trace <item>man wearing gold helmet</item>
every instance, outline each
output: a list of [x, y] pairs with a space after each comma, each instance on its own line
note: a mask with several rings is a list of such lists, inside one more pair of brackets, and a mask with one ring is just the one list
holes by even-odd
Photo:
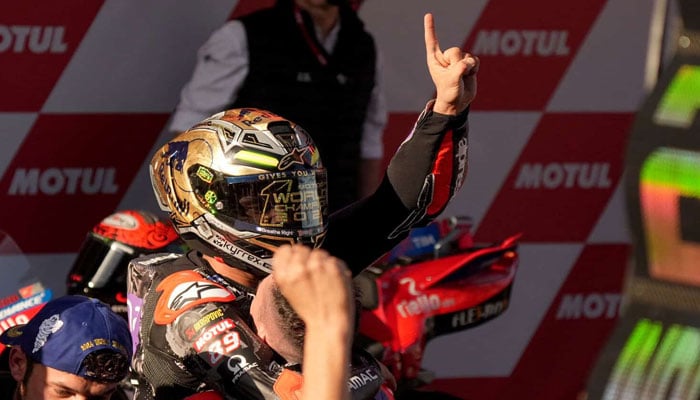
[[[427, 65], [437, 93], [420, 115], [412, 131], [391, 159], [383, 181], [374, 194], [328, 216], [327, 185], [322, 159], [311, 137], [297, 124], [264, 110], [246, 108], [223, 111], [207, 119], [169, 141], [153, 157], [150, 170], [154, 192], [161, 208], [167, 211], [182, 239], [194, 250], [184, 255], [147, 256], [130, 264], [129, 291], [131, 328], [137, 335], [133, 369], [142, 376], [136, 399], [179, 398], [214, 389], [227, 398], [267, 399], [286, 398], [281, 383], [297, 368], [274, 351], [275, 344], [269, 337], [266, 342], [257, 335], [255, 318], [251, 318], [250, 307], [258, 282], [271, 272], [271, 257], [281, 245], [299, 243], [319, 248], [344, 261], [354, 275], [360, 272], [405, 237], [410, 228], [426, 224], [440, 214], [463, 183], [467, 172], [467, 113], [475, 94], [478, 59], [454, 46], [442, 52], [435, 34], [432, 15], [427, 14], [424, 22]], [[361, 385], [349, 385], [353, 399], [372, 398], [382, 382], [379, 365], [371, 357], [354, 352], [352, 373], [366, 376]]]

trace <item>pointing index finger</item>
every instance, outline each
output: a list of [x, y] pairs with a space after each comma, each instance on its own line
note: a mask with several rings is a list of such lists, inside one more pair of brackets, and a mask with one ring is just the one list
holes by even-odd
[[444, 66], [446, 63], [441, 53], [439, 42], [435, 34], [434, 19], [432, 13], [426, 13], [424, 17], [424, 35], [426, 50], [426, 55], [429, 64], [436, 61]]
[[433, 54], [439, 48], [439, 44], [435, 34], [433, 14], [427, 12], [424, 17], [424, 33], [426, 49], [426, 54]]

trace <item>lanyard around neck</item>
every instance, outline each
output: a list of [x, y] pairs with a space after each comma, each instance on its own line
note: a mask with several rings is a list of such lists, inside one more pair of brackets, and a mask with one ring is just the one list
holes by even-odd
[[322, 51], [318, 47], [315, 41], [308, 30], [306, 25], [304, 23], [300, 8], [295, 5], [294, 8], [295, 20], [307, 44], [313, 53], [316, 57], [318, 61], [322, 66], [326, 66], [328, 62]]

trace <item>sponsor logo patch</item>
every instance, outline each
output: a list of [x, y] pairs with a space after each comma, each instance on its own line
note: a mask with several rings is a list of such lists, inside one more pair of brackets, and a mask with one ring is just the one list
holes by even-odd
[[234, 355], [229, 358], [226, 366], [230, 372], [232, 372], [233, 376], [231, 380], [234, 384], [250, 370], [250, 369], [258, 367], [258, 362], [250, 363], [249, 364], [245, 357], [238, 355]]
[[[227, 318], [214, 324], [206, 329], [195, 341], [193, 348], [199, 353], [212, 339], [217, 338], [224, 333], [229, 332], [236, 327], [232, 320]], [[238, 343], [238, 339], [234, 342]], [[236, 337], [238, 337], [236, 332]]]
[[351, 376], [349, 379], [348, 385], [351, 390], [358, 390], [366, 385], [376, 381], [380, 379], [380, 376], [371, 368], [367, 368], [361, 372]]

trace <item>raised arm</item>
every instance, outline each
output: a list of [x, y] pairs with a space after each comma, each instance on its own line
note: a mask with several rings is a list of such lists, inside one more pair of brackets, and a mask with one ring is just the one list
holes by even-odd
[[468, 138], [467, 116], [470, 104], [475, 99], [479, 64], [478, 58], [463, 52], [458, 46], [442, 51], [435, 33], [433, 16], [427, 13], [424, 18], [426, 61], [430, 75], [436, 90], [436, 98], [430, 101], [420, 115], [413, 129], [393, 156], [384, 179], [373, 195], [332, 215], [329, 221], [328, 233], [323, 246], [329, 252], [347, 263], [353, 274], [357, 274], [403, 239], [411, 228], [424, 225], [439, 215], [463, 184], [466, 177]]

